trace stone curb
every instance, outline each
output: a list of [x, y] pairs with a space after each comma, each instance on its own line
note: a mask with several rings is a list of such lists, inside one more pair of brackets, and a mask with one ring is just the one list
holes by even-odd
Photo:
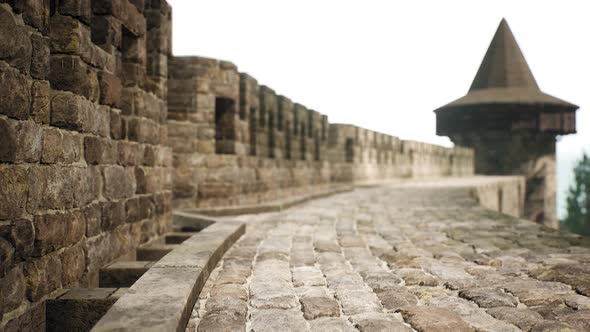
[[[225, 253], [245, 232], [245, 224], [234, 221], [215, 221], [212, 225], [192, 236], [153, 265], [111, 308], [92, 329], [92, 331], [184, 331], [194, 305], [209, 275]], [[182, 217], [186, 223], [190, 217], [189, 213], [183, 212]], [[196, 223], [202, 222], [201, 216], [195, 216]]]

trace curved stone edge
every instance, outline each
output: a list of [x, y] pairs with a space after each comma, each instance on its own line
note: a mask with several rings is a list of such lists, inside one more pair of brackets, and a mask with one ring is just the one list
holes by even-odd
[[351, 185], [344, 185], [331, 188], [331, 189], [319, 192], [271, 202], [258, 204], [220, 207], [210, 208], [200, 208], [185, 210], [187, 213], [191, 213], [209, 216], [230, 216], [246, 214], [252, 214], [274, 212], [281, 211], [296, 205], [304, 203], [311, 200], [325, 197], [340, 193], [346, 192], [354, 190], [355, 186]]
[[[245, 223], [233, 221], [216, 221], [215, 223], [189, 238], [165, 256], [144, 274], [111, 308], [90, 331], [98, 332], [109, 331], [184, 331], [192, 310], [203, 287], [211, 272], [227, 250], [245, 233]], [[188, 214], [184, 212], [183, 217], [187, 218]]]

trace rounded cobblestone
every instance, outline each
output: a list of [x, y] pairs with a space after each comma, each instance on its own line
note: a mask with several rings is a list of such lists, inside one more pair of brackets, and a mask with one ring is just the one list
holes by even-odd
[[243, 330], [252, 331], [411, 331], [410, 326], [416, 331], [547, 331], [590, 330], [590, 300], [586, 291], [590, 261], [590, 245], [574, 236], [554, 232], [530, 222], [499, 214], [478, 206], [466, 189], [410, 183], [401, 185], [362, 189], [314, 201], [277, 213], [238, 216], [239, 220], [247, 222], [247, 232], [228, 252], [206, 283], [188, 326], [189, 331]]

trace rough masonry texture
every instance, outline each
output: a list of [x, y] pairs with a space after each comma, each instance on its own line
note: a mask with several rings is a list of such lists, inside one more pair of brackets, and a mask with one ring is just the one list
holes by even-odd
[[450, 149], [416, 142], [402, 141], [394, 137], [347, 125], [331, 125], [325, 116], [277, 94], [228, 62], [195, 57], [174, 57], [171, 53], [171, 8], [165, 1], [153, 0], [1, 0], [0, 5], [0, 293], [1, 326], [9, 330], [42, 323], [31, 315], [44, 316], [44, 300], [54, 297], [64, 288], [98, 286], [100, 268], [123, 256], [132, 257], [136, 247], [170, 230], [172, 206], [185, 208], [253, 204], [268, 200], [326, 190], [333, 184], [398, 177], [468, 175], [473, 173], [472, 151], [461, 148]]
[[556, 206], [556, 173], [555, 150], [556, 136], [576, 133], [575, 114], [577, 106], [544, 93], [540, 90], [528, 65], [506, 21], [502, 20], [467, 95], [436, 110], [437, 120], [437, 134], [449, 136], [456, 145], [474, 148], [475, 154], [475, 170], [476, 174], [501, 175], [523, 175], [527, 178], [526, 191], [525, 216], [529, 219], [558, 229]]
[[[102, 317], [107, 331], [112, 318], [128, 316], [127, 304], [166, 303], [153, 294], [135, 293], [176, 277], [184, 293], [164, 294], [178, 298], [161, 312], [165, 325], [154, 315], [154, 326], [177, 326], [186, 323], [193, 301], [209, 276], [210, 289], [203, 291], [188, 328], [208, 331], [250, 328], [260, 331], [291, 327], [295, 330], [425, 330], [522, 329], [566, 326], [585, 330], [588, 318], [587, 249], [584, 240], [569, 234], [560, 234], [516, 218], [523, 214], [542, 222], [552, 218], [554, 136], [573, 131], [573, 106], [542, 95], [529, 74], [523, 83], [535, 99], [541, 95], [551, 100], [541, 113], [535, 108], [528, 112], [542, 119], [530, 134], [518, 136], [522, 144], [536, 144], [524, 158], [514, 158], [523, 150], [498, 132], [479, 130], [477, 134], [443, 124], [447, 109], [439, 109], [439, 134], [449, 135], [458, 144], [470, 147], [448, 148], [410, 141], [346, 124], [331, 124], [326, 117], [264, 86], [229, 62], [198, 57], [176, 57], [171, 54], [171, 7], [163, 0], [0, 0], [0, 331], [34, 331], [87, 328]], [[470, 195], [456, 189], [368, 189], [312, 204], [263, 223], [266, 217], [240, 217], [250, 230], [215, 271], [213, 266], [243, 231], [215, 231], [230, 226], [220, 224], [196, 237], [173, 233], [172, 208], [184, 210], [253, 207], [273, 201], [314, 197], [352, 187], [411, 178], [472, 176], [475, 168], [482, 173], [527, 174], [527, 187], [520, 178], [510, 178], [509, 186], [496, 179], [475, 187]], [[190, 255], [212, 258], [185, 276], [176, 274], [183, 266], [163, 266], [178, 255], [174, 248], [189, 256], [186, 264], [201, 264]], [[493, 138], [501, 149], [511, 145], [515, 150], [496, 165], [487, 163]], [[489, 71], [498, 71], [493, 53], [476, 88], [485, 90]], [[505, 31], [496, 43], [514, 51]], [[60, 326], [61, 318], [75, 320], [78, 325]], [[505, 214], [489, 214], [472, 199], [485, 207]], [[453, 110], [445, 120], [458, 125]], [[129, 268], [114, 278], [116, 266]], [[510, 82], [505, 95], [518, 92]], [[103, 286], [114, 281], [125, 281], [125, 285]], [[138, 324], [149, 320], [135, 317]]]
[[548, 227], [483, 208], [470, 193], [470, 188], [477, 188], [477, 197], [498, 193], [494, 185], [501, 185], [507, 194], [502, 199], [519, 202], [516, 189], [522, 180], [506, 179], [472, 178], [468, 179], [408, 181], [340, 194], [277, 213], [240, 216], [240, 220], [247, 222], [247, 232], [224, 257], [210, 276], [196, 305], [186, 331], [430, 331], [438, 332], [457, 331], [588, 331], [590, 327], [590, 262], [590, 239], [571, 234], [564, 234]]

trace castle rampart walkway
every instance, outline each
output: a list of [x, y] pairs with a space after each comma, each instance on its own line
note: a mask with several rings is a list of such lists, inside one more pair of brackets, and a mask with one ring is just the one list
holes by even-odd
[[317, 331], [555, 331], [590, 331], [590, 241], [571, 234], [560, 233], [537, 224], [486, 209], [479, 205], [465, 186], [471, 185], [469, 181], [438, 181], [404, 182], [383, 187], [365, 188], [320, 199], [280, 212], [236, 217], [247, 224], [246, 234], [228, 251], [212, 273], [199, 297], [186, 330], [192, 331]]

